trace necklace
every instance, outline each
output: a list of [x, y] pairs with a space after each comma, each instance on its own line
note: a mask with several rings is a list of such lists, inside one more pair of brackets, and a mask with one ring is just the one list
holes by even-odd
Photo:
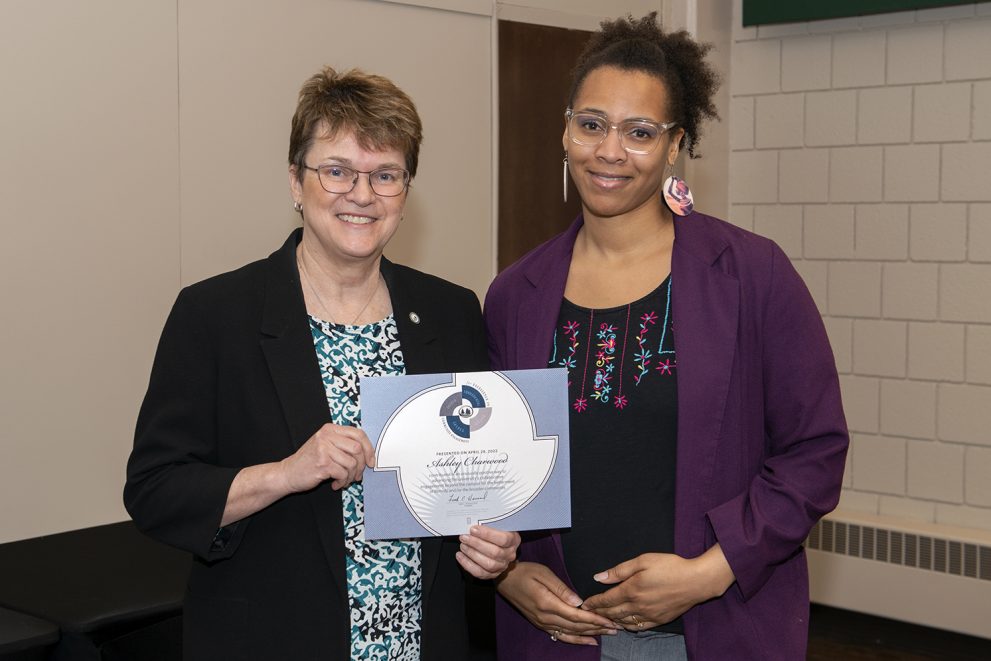
[[[313, 285], [313, 281], [309, 273], [301, 256], [298, 256], [297, 262], [300, 272], [304, 275], [309, 289], [320, 306], [323, 310], [324, 314], [328, 316], [327, 321], [333, 324], [335, 323], [329, 314], [329, 309]], [[349, 325], [353, 326], [358, 319], [365, 311], [377, 293], [382, 280], [381, 272], [379, 274], [371, 294], [358, 312], [352, 320]]]

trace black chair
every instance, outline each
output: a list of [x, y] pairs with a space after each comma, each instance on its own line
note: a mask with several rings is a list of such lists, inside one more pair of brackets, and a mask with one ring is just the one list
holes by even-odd
[[191, 561], [189, 555], [156, 542], [141, 534], [130, 521], [7, 543], [0, 545], [0, 606], [54, 623], [62, 631], [48, 658], [52, 661], [115, 661], [133, 658], [148, 661], [179, 661], [181, 657], [181, 605]]
[[59, 640], [59, 626], [45, 620], [4, 608], [0, 608], [0, 661], [44, 661], [48, 653]]

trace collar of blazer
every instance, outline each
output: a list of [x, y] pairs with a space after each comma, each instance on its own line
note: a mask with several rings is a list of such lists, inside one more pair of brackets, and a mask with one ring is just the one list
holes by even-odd
[[[307, 318], [294, 252], [303, 232], [298, 228], [289, 237], [283, 246], [269, 257], [262, 314], [260, 343], [291, 434], [291, 451], [295, 451], [322, 425], [331, 421], [322, 379]], [[381, 270], [389, 290], [408, 373], [436, 371], [440, 352], [434, 325], [430, 318], [429, 309], [444, 302], [421, 306], [414, 285], [406, 280], [405, 268], [381, 258]], [[318, 533], [327, 556], [331, 572], [343, 598], [348, 594], [343, 558], [345, 554], [342, 516], [326, 516], [327, 512], [339, 512], [342, 506], [340, 494], [325, 483], [307, 494], [313, 507]], [[435, 574], [440, 552], [440, 539], [423, 539], [420, 562], [423, 572], [424, 602]], [[411, 314], [421, 309], [429, 312], [418, 312], [419, 324], [411, 321]]]

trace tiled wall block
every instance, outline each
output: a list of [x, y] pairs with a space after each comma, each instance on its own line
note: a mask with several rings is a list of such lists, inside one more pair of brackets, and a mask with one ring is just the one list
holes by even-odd
[[892, 29], [887, 34], [887, 84], [892, 85], [911, 83], [937, 82], [942, 80], [943, 73], [942, 58], [933, 55], [943, 52], [943, 25], [935, 24]]
[[[965, 346], [966, 326], [962, 324], [924, 323], [909, 323], [908, 363], [908, 378], [959, 382], [965, 380]], [[989, 344], [987, 348], [991, 351], [991, 334], [989, 334]]]
[[829, 149], [787, 149], [779, 152], [779, 169], [780, 173], [779, 190], [779, 200], [784, 203], [809, 203], [824, 202], [828, 201], [829, 169]]
[[843, 147], [831, 149], [830, 162], [830, 176], [829, 193], [831, 202], [878, 202], [882, 200], [882, 179], [883, 151], [881, 147]]
[[940, 289], [939, 294], [940, 318], [949, 321], [991, 323], [991, 265], [981, 264], [942, 264], [940, 268]]
[[968, 83], [951, 83], [924, 85], [917, 86], [914, 91], [913, 142], [947, 142], [968, 140], [970, 136], [971, 118], [971, 92], [972, 84]]
[[936, 384], [918, 381], [882, 379], [881, 384], [880, 413], [881, 417], [881, 433], [888, 436], [895, 436], [918, 439], [934, 440], [936, 430]]
[[963, 503], [964, 448], [959, 445], [927, 441], [909, 441], [907, 445], [908, 459], [908, 494], [913, 497], [952, 503]]
[[804, 121], [804, 106], [805, 96], [801, 94], [777, 94], [756, 97], [756, 124], [755, 143], [757, 148], [799, 147], [803, 145]]
[[733, 97], [730, 101], [730, 148], [734, 150], [745, 150], [754, 148], [754, 129], [755, 97], [747, 97]]
[[911, 139], [912, 123], [912, 104], [913, 90], [911, 86], [862, 89], [858, 93], [858, 108], [857, 139], [859, 144], [875, 144], [906, 143]]
[[936, 502], [935, 507], [936, 514], [935, 519], [936, 523], [950, 526], [967, 527], [985, 530], [991, 530], [991, 508], [982, 508], [963, 505], [953, 505]]
[[847, 424], [851, 432], [858, 432], [870, 434], [876, 434], [879, 430], [879, 408], [880, 384], [878, 379], [856, 376], [840, 375], [840, 383], [843, 403]]
[[730, 80], [731, 94], [736, 95], [771, 93], [780, 91], [781, 65], [781, 46], [778, 40], [759, 40], [755, 41], [737, 42], [733, 46], [732, 76]]
[[991, 461], [991, 449], [972, 447], [968, 447], [965, 452], [964, 500], [969, 505], [985, 507], [991, 507]]
[[965, 332], [966, 340], [966, 380], [971, 383], [991, 385], [991, 326], [983, 325], [968, 325]]
[[852, 483], [854, 489], [871, 492], [890, 494], [904, 494], [906, 490], [906, 443], [905, 439], [857, 434], [852, 434], [850, 451], [853, 456], [852, 461], [854, 468]]
[[757, 205], [754, 211], [754, 232], [773, 240], [793, 259], [802, 258], [802, 233], [803, 229], [802, 216], [803, 209], [801, 205]]
[[837, 88], [879, 86], [884, 84], [885, 68], [885, 33], [872, 31], [838, 34], [833, 37], [832, 58], [832, 87]]
[[730, 157], [730, 199], [735, 203], [774, 203], [778, 201], [778, 152], [775, 150], [761, 151], [731, 152]]
[[904, 260], [908, 258], [909, 233], [909, 206], [902, 204], [865, 204], [855, 206], [855, 255], [856, 259], [881, 260]]
[[973, 103], [972, 136], [973, 140], [986, 140], [991, 139], [991, 81], [982, 81], [973, 83]]
[[882, 282], [882, 316], [887, 319], [924, 320], [937, 318], [938, 308], [938, 266], [934, 264], [904, 262], [884, 263]]
[[945, 57], [946, 79], [952, 80], [988, 78], [991, 59], [991, 40], [988, 36], [991, 32], [991, 19], [976, 19], [948, 23], [946, 27], [946, 40]]
[[747, 204], [732, 204], [730, 207], [729, 217], [726, 219], [733, 224], [749, 231], [753, 231], [753, 214], [754, 206]]
[[850, 259], [854, 254], [854, 207], [850, 205], [807, 205], [804, 210], [804, 254], [807, 259]]
[[916, 145], [893, 145], [884, 147], [884, 200], [892, 202], [915, 201], [939, 201], [939, 170], [940, 146], [936, 144], [926, 145]]
[[859, 374], [892, 377], [902, 377], [906, 376], [907, 350], [907, 324], [902, 322], [866, 319], [856, 319], [854, 323], [853, 339], [854, 371]]
[[991, 262], [991, 204], [970, 204], [968, 211], [968, 260], [974, 262]]
[[910, 215], [910, 255], [913, 260], [926, 261], [957, 262], [964, 261], [967, 255], [967, 205], [958, 203], [946, 204], [911, 204]]
[[875, 318], [881, 314], [881, 264], [867, 262], [832, 262], [829, 269], [829, 314], [835, 316]]
[[991, 387], [978, 385], [939, 384], [938, 389], [939, 407], [937, 417], [937, 434], [941, 440], [985, 446], [991, 446]]
[[950, 143], [941, 146], [942, 152], [941, 194], [944, 201], [991, 201], [991, 184], [989, 184], [989, 173], [991, 173], [991, 142], [973, 142], [971, 143]]
[[831, 36], [808, 36], [804, 37], [787, 38], [782, 40], [781, 71], [781, 87], [785, 91], [829, 89], [831, 82]]
[[927, 522], [934, 522], [936, 506], [933, 502], [905, 497], [889, 496], [881, 496], [879, 500], [878, 513], [883, 516]]
[[822, 92], [810, 92], [805, 95], [805, 145], [810, 146], [836, 146], [856, 144], [857, 104], [857, 93], [854, 89]]

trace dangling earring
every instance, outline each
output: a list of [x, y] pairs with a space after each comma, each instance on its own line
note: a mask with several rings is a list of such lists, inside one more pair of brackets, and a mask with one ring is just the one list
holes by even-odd
[[683, 217], [692, 213], [694, 205], [692, 194], [686, 182], [672, 174], [664, 182], [662, 188], [663, 200], [673, 214]]
[[302, 210], [302, 204], [298, 201], [294, 201], [293, 207], [294, 211], [299, 212], [303, 211]]
[[566, 151], [563, 161], [563, 198], [565, 203], [567, 202], [568, 194], [568, 158]]

